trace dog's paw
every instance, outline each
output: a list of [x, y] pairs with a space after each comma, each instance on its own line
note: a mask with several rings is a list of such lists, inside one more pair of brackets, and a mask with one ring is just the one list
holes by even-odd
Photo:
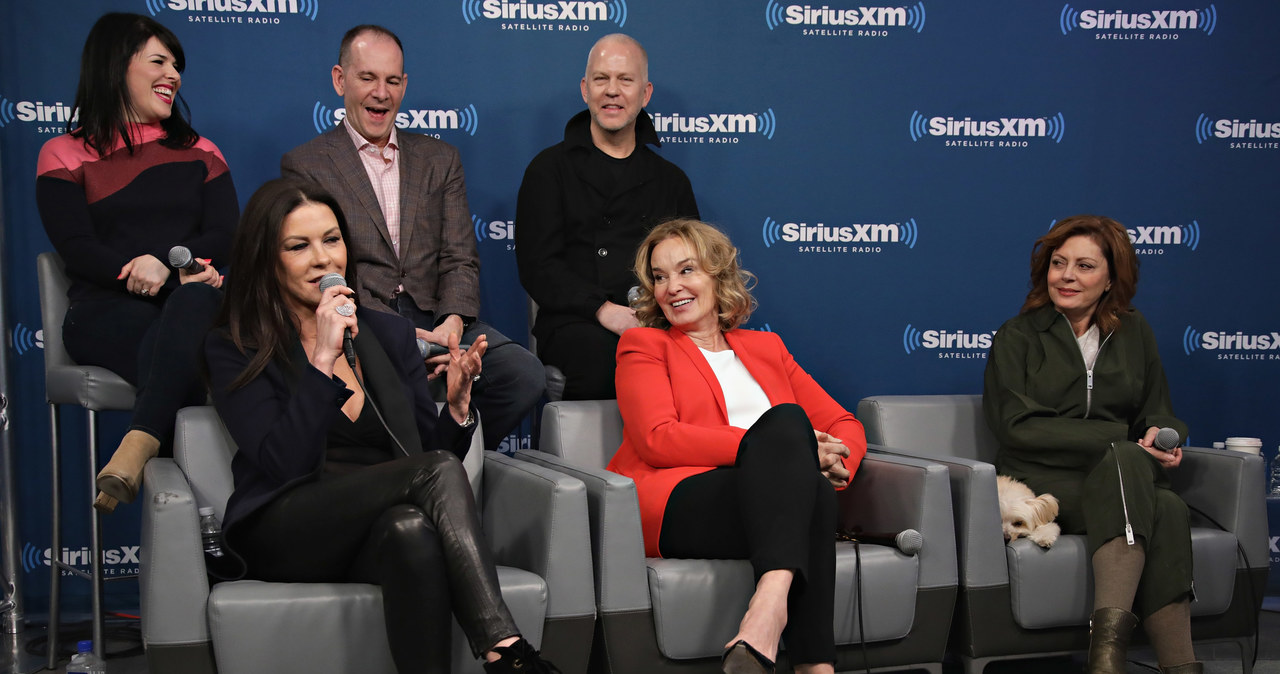
[[1049, 549], [1057, 540], [1060, 534], [1060, 528], [1058, 524], [1053, 522], [1039, 526], [1027, 537], [1042, 548]]

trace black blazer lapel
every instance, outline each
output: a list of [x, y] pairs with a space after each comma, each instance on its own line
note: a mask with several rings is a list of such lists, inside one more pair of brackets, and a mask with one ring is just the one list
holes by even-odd
[[397, 371], [373, 330], [363, 330], [353, 338], [355, 350], [362, 366], [365, 387], [380, 411], [389, 429], [411, 455], [422, 453], [422, 441], [418, 432], [414, 410], [410, 403], [406, 390]]

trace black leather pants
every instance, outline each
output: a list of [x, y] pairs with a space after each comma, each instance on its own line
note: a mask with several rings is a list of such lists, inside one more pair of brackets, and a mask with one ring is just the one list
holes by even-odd
[[478, 657], [503, 639], [519, 632], [501, 596], [495, 567], [481, 533], [481, 524], [465, 471], [457, 457], [448, 451], [434, 451], [303, 484], [285, 493], [235, 528], [232, 545], [247, 561], [251, 578], [283, 582], [366, 582], [382, 585], [385, 622], [392, 655], [399, 672], [450, 672], [450, 607], [468, 638], [473, 654]]

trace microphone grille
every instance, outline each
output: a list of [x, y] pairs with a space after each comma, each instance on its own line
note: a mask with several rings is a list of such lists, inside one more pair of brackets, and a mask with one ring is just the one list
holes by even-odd
[[1179, 436], [1176, 430], [1168, 427], [1164, 427], [1159, 430], [1155, 439], [1154, 444], [1159, 448], [1166, 451], [1171, 450], [1178, 446], [1179, 442]]
[[190, 251], [187, 247], [178, 245], [171, 248], [168, 255], [170, 267], [181, 269], [185, 267], [191, 263], [192, 259], [192, 255]]
[[322, 277], [319, 283], [319, 288], [322, 293], [331, 287], [340, 286], [345, 287], [348, 285], [345, 279], [342, 275], [335, 272], [332, 272]]
[[631, 287], [628, 291], [627, 295], [628, 305], [634, 305], [640, 298], [642, 292], [640, 286], [636, 285]]
[[914, 529], [906, 529], [900, 533], [895, 537], [895, 541], [899, 550], [908, 555], [914, 556], [921, 550], [923, 542], [922, 534], [918, 531]]

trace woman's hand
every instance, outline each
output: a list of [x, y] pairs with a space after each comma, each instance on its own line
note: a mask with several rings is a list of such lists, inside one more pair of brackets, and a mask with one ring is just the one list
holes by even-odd
[[[455, 314], [449, 314], [435, 329], [430, 331], [419, 328], [415, 330], [417, 337], [429, 343], [448, 347], [450, 336], [455, 338], [455, 345], [460, 343], [464, 328], [462, 319]], [[451, 359], [449, 354], [444, 354], [425, 359], [429, 380], [434, 378], [444, 373]]]
[[1167, 469], [1179, 467], [1182, 457], [1182, 450], [1180, 446], [1173, 449], [1167, 452], [1155, 446], [1155, 440], [1160, 430], [1159, 427], [1153, 426], [1148, 428], [1143, 437], [1137, 440], [1138, 444], [1159, 461], [1162, 466]]
[[835, 488], [843, 488], [847, 486], [851, 474], [845, 467], [842, 460], [850, 455], [849, 449], [845, 446], [842, 440], [825, 432], [815, 430], [818, 446], [818, 458], [821, 472]]
[[153, 255], [145, 254], [134, 258], [123, 266], [117, 278], [125, 281], [127, 291], [131, 293], [146, 296], [155, 296], [163, 286], [170, 274], [170, 268]]
[[343, 345], [344, 331], [349, 328], [353, 337], [358, 333], [358, 326], [355, 314], [355, 304], [350, 298], [355, 291], [346, 286], [334, 286], [325, 290], [316, 309], [316, 336], [315, 345], [308, 356], [311, 364], [327, 376], [333, 376], [335, 363], [343, 354]]
[[450, 333], [447, 345], [450, 351], [446, 372], [446, 399], [450, 413], [458, 424], [465, 423], [470, 410], [471, 387], [474, 381], [478, 379], [482, 368], [481, 358], [487, 348], [487, 337], [482, 334], [476, 338], [470, 348], [464, 352], [459, 347], [459, 339], [457, 333]]
[[203, 259], [197, 258], [204, 266], [203, 270], [197, 273], [192, 274], [183, 269], [178, 269], [180, 284], [195, 283], [204, 283], [215, 288], [221, 288], [223, 281], [223, 277], [219, 273], [216, 268], [211, 265], [211, 259]]

